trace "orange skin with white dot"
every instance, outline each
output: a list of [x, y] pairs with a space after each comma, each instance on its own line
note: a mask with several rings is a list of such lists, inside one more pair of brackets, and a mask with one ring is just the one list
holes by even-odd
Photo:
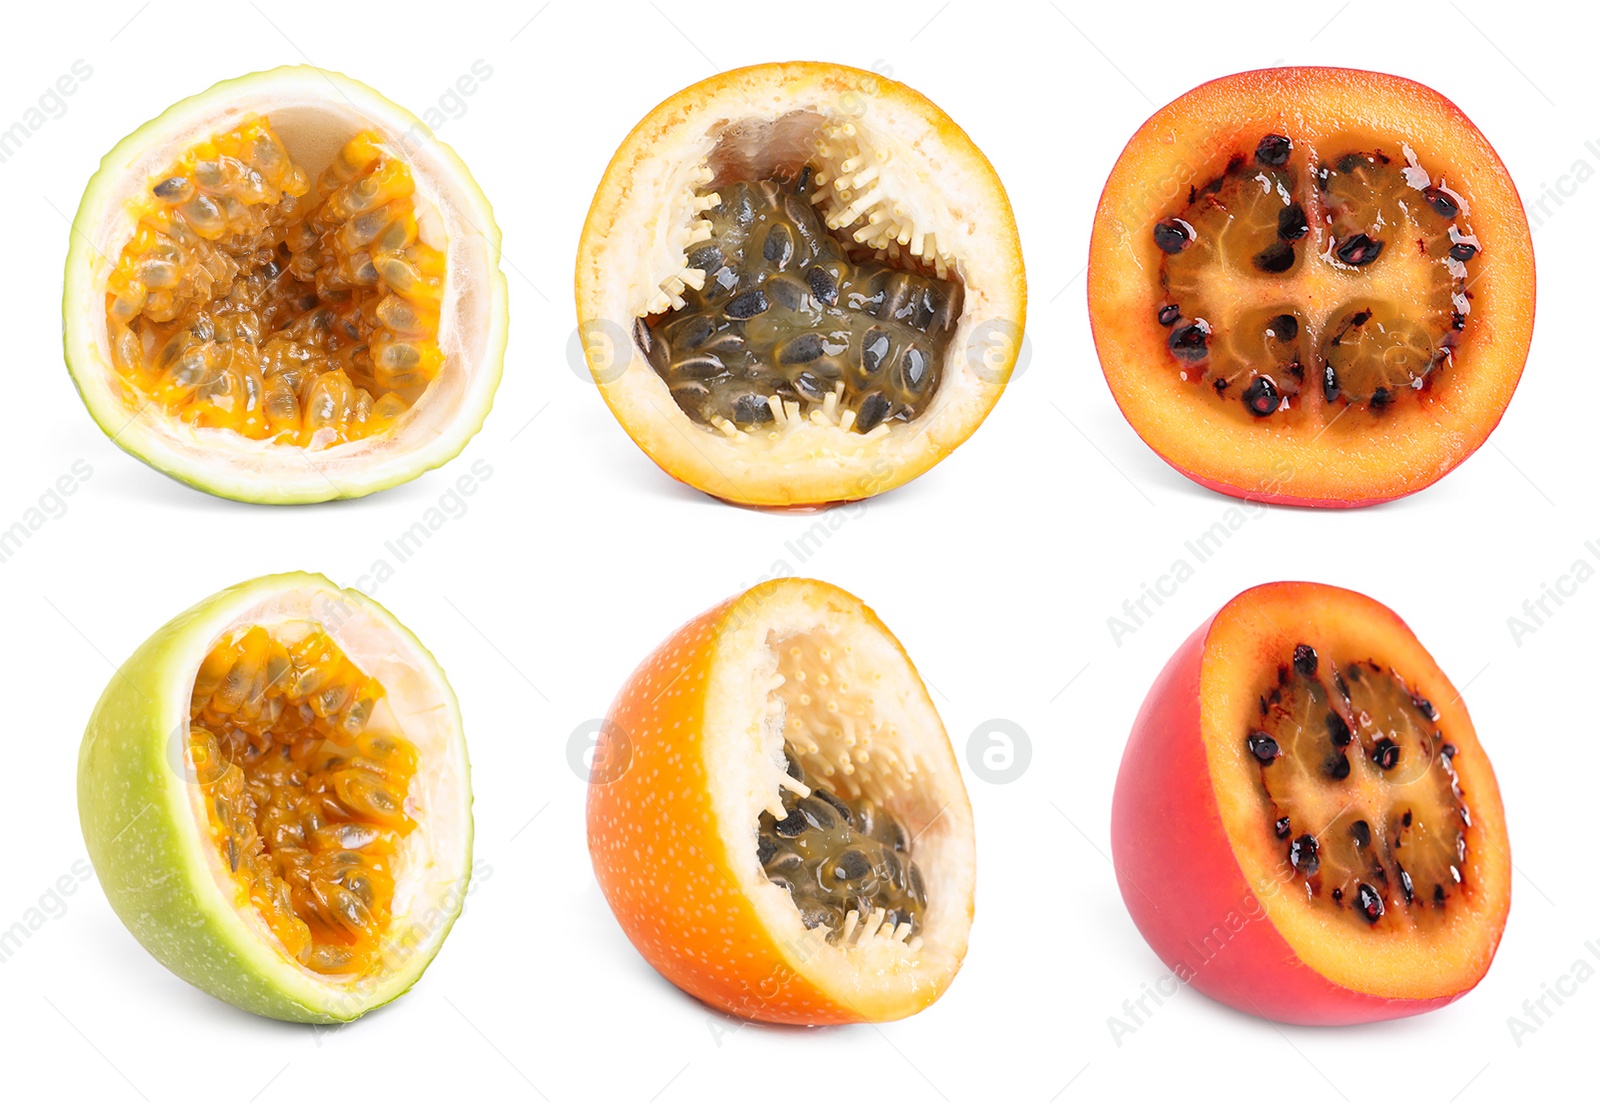
[[[1125, 905], [1148, 944], [1179, 979], [1225, 1005], [1278, 1022], [1335, 1025], [1380, 1021], [1422, 1013], [1452, 1003], [1483, 979], [1495, 954], [1509, 910], [1512, 872], [1503, 809], [1494, 773], [1457, 691], [1398, 615], [1359, 593], [1315, 583], [1285, 582], [1259, 586], [1240, 594], [1190, 636], [1156, 679], [1134, 723], [1114, 791], [1111, 833], [1113, 860]], [[1421, 937], [1409, 931], [1353, 931], [1331, 918], [1327, 900], [1308, 901], [1271, 828], [1257, 767], [1243, 745], [1260, 694], [1297, 643], [1308, 639], [1393, 666], [1419, 694], [1441, 707], [1441, 732], [1460, 749], [1454, 761], [1474, 822], [1467, 832], [1470, 892], [1453, 902], [1450, 923]]]
[[[1096, 212], [1088, 264], [1088, 302], [1093, 336], [1103, 372], [1121, 412], [1142, 439], [1172, 467], [1208, 489], [1244, 499], [1290, 505], [1347, 508], [1377, 504], [1419, 491], [1448, 474], [1486, 441], [1509, 405], [1528, 356], [1535, 312], [1535, 268], [1530, 229], [1514, 182], [1487, 139], [1457, 106], [1435, 90], [1405, 78], [1351, 69], [1290, 67], [1233, 74], [1201, 85], [1157, 111], [1130, 139], [1107, 180]], [[1468, 203], [1470, 229], [1481, 244], [1468, 290], [1470, 310], [1451, 364], [1429, 388], [1377, 417], [1326, 407], [1314, 386], [1299, 394], [1311, 417], [1300, 426], [1223, 417], [1209, 390], [1182, 379], [1156, 316], [1167, 294], [1156, 275], [1163, 258], [1151, 235], [1156, 222], [1184, 206], [1184, 194], [1223, 172], [1235, 154], [1249, 155], [1261, 137], [1272, 132], [1327, 153], [1364, 140], [1397, 155], [1408, 143], [1433, 173]], [[1308, 263], [1286, 291], [1258, 273], [1251, 286], [1269, 301], [1304, 293], [1308, 315], [1323, 316], [1360, 291], [1340, 274], [1307, 280]], [[1314, 222], [1309, 240], [1325, 250], [1325, 227]]]
[[[722, 774], [702, 759], [709, 681], [728, 634], [751, 616], [763, 593], [785, 588], [811, 588], [821, 601], [845, 600], [879, 629], [882, 623], [858, 600], [833, 586], [808, 580], [782, 579], [760, 585], [710, 610], [681, 627], [638, 667], [614, 701], [596, 747], [587, 812], [589, 846], [595, 875], [620, 925], [637, 950], [669, 981], [705, 1003], [746, 1020], [811, 1025], [828, 1025], [901, 1018], [929, 1005], [943, 993], [960, 962], [917, 982], [909, 993], [832, 992], [797, 962], [795, 940], [773, 929], [734, 867], [746, 863], [757, 872], [753, 820], [747, 845], [750, 855], [735, 853], [719, 829], [713, 789]], [[948, 818], [965, 824], [970, 845], [970, 812], [952, 753], [947, 761], [959, 793]], [[969, 879], [960, 951], [972, 916]], [[930, 896], [947, 887], [930, 883]], [[949, 752], [942, 729], [937, 740]]]

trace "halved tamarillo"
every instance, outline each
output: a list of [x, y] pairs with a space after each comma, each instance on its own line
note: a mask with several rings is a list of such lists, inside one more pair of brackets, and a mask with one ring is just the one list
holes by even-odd
[[469, 770], [459, 708], [443, 672], [417, 639], [385, 610], [357, 591], [341, 590], [319, 575], [295, 573], [253, 579], [205, 599], [157, 630], [118, 670], [92, 713], [80, 749], [77, 799], [84, 837], [101, 885], [120, 919], [152, 955], [189, 983], [250, 1012], [286, 1021], [346, 1022], [405, 993], [434, 958], [462, 907], [471, 870], [472, 822]]
[[620, 146], [599, 185], [580, 240], [575, 279], [579, 330], [599, 391], [628, 434], [668, 474], [716, 497], [745, 504], [790, 506], [865, 498], [902, 484], [932, 467], [975, 432], [1007, 384], [1021, 345], [1026, 293], [1020, 246], [1009, 200], [991, 165], [946, 113], [912, 89], [875, 74], [828, 63], [786, 63], [731, 70], [683, 90], [651, 111]]
[[1446, 1005], [1472, 988], [1490, 967], [1509, 910], [1511, 885], [1509, 847], [1497, 781], [1458, 692], [1405, 624], [1390, 609], [1358, 593], [1322, 584], [1287, 582], [1258, 586], [1234, 598], [1190, 637], [1161, 672], [1139, 712], [1122, 761], [1113, 800], [1112, 849], [1122, 895], [1140, 932], [1179, 978], [1222, 1003], [1278, 1022], [1341, 1024], [1397, 1018]]
[[1091, 323], [1104, 374], [1124, 415], [1147, 444], [1179, 471], [1211, 489], [1249, 499], [1315, 506], [1362, 506], [1410, 494], [1440, 479], [1482, 444], [1506, 410], [1527, 358], [1536, 302], [1530, 230], [1513, 182], [1488, 141], [1455, 105], [1433, 90], [1404, 78], [1355, 70], [1285, 68], [1237, 74], [1202, 85], [1155, 113], [1129, 141], [1104, 187], [1092, 236], [1088, 283]]
[[506, 287], [499, 266], [499, 234], [488, 202], [460, 159], [414, 116], [356, 80], [309, 66], [287, 66], [222, 82], [173, 106], [116, 144], [89, 183], [73, 225], [63, 306], [66, 362], [91, 416], [117, 445], [171, 477], [217, 495], [253, 502], [300, 503], [360, 496], [404, 482], [455, 457], [484, 422], [501, 374], [507, 322]]
[[622, 928], [641, 954], [669, 980], [700, 1000], [745, 1019], [809, 1025], [891, 1020], [916, 1013], [944, 993], [964, 958], [971, 920], [975, 854], [971, 811], [954, 754], [926, 689], [898, 641], [865, 604], [831, 584], [791, 578], [764, 583], [700, 615], [673, 633], [631, 676], [611, 708], [596, 748], [587, 813], [589, 849], [598, 881]]

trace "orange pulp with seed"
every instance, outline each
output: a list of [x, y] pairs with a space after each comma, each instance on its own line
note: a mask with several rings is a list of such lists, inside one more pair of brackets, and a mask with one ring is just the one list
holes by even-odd
[[302, 624], [271, 632], [258, 625], [220, 641], [197, 672], [190, 707], [189, 757], [205, 795], [210, 832], [242, 895], [247, 895], [288, 953], [307, 968], [323, 973], [360, 973], [381, 959], [394, 895], [394, 855], [415, 823], [406, 811], [407, 790], [418, 766], [418, 750], [399, 735], [369, 724], [385, 689], [351, 662], [320, 625]]
[[368, 130], [351, 137], [314, 185], [265, 118], [253, 118], [190, 149], [136, 201], [138, 222], [107, 283], [107, 323], [113, 363], [135, 392], [196, 427], [231, 430], [247, 438], [319, 449], [385, 432], [423, 395], [445, 358], [437, 341], [446, 261], [419, 220], [411, 171]]

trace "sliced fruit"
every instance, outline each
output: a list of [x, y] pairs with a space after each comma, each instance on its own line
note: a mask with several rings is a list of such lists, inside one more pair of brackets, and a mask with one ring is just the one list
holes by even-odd
[[1145, 700], [1124, 755], [1113, 800], [1112, 847], [1121, 893], [1142, 935], [1179, 978], [1231, 1007], [1279, 1021], [1312, 1024], [1368, 1022], [1415, 1014], [1448, 1004], [1476, 985], [1489, 968], [1509, 912], [1511, 865], [1499, 786], [1459, 694], [1405, 624], [1385, 606], [1354, 592], [1314, 583], [1275, 583], [1245, 591], [1197, 630], [1168, 663]]
[[629, 435], [668, 474], [719, 498], [753, 505], [794, 505], [858, 499], [898, 486], [930, 468], [972, 434], [998, 399], [1017, 360], [1025, 315], [1025, 285], [1020, 247], [1009, 201], [990, 164], [954, 122], [916, 91], [871, 73], [819, 62], [762, 65], [720, 74], [681, 92], [654, 109], [624, 141], [601, 180], [580, 241], [575, 282], [579, 327], [600, 392]]
[[1238, 74], [1205, 84], [1161, 109], [1134, 135], [1111, 173], [1097, 211], [1089, 267], [1089, 302], [1094, 335], [1105, 376], [1123, 413], [1145, 442], [1179, 471], [1210, 488], [1248, 499], [1320, 506], [1361, 506], [1409, 494], [1435, 482], [1482, 445], [1505, 411], [1526, 361], [1534, 315], [1534, 265], [1529, 227], [1513, 183], [1487, 140], [1456, 106], [1431, 89], [1403, 78], [1352, 70], [1287, 68]]
[[170, 476], [213, 493], [246, 501], [288, 503], [360, 496], [405, 481], [454, 457], [483, 423], [499, 380], [506, 330], [506, 293], [492, 211], [464, 166], [420, 121], [365, 86], [335, 73], [300, 65], [240, 77], [181, 102], [116, 145], [91, 181], [76, 218], [67, 262], [64, 310], [67, 365], [93, 417], [118, 445]]
[[621, 926], [640, 953], [671, 982], [710, 1005], [749, 1020], [811, 1024], [891, 1020], [915, 1013], [942, 995], [962, 963], [971, 922], [975, 856], [971, 812], [954, 754], [923, 684], [899, 643], [864, 603], [834, 586], [809, 580], [782, 579], [757, 586], [682, 626], [635, 671], [612, 706], [595, 753], [588, 809], [588, 843], [597, 878]]
[[147, 950], [181, 978], [240, 1008], [273, 1018], [312, 1022], [348, 1021], [406, 992], [436, 954], [462, 906], [471, 868], [472, 817], [468, 765], [457, 700], [431, 654], [385, 610], [357, 591], [341, 590], [319, 575], [289, 574], [256, 578], [206, 599], [158, 630], [114, 675], [89, 721], [79, 757], [79, 812], [91, 860], [116, 913]]

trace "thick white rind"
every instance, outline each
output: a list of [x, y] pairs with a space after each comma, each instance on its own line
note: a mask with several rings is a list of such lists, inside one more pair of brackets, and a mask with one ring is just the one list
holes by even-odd
[[[472, 829], [470, 771], [458, 702], [437, 663], [416, 638], [377, 603], [355, 591], [341, 590], [320, 575], [297, 573], [256, 578], [206, 599], [156, 631], [113, 676], [88, 723], [80, 751], [78, 778], [79, 812], [86, 844], [100, 882], [118, 916], [150, 953], [183, 979], [238, 1007], [267, 1017], [307, 1022], [346, 1022], [406, 992], [433, 959], [463, 905], [471, 870]], [[352, 660], [383, 683], [403, 732], [423, 755], [417, 778], [426, 807], [424, 823], [410, 835], [395, 891], [394, 916], [384, 969], [360, 979], [329, 978], [306, 969], [287, 957], [254, 908], [240, 903], [236, 886], [205, 830], [205, 811], [185, 759], [189, 698], [198, 666], [218, 638], [241, 625], [309, 619], [319, 621]]]
[[[311, 66], [289, 66], [225, 81], [174, 106], [121, 141], [105, 158], [87, 188], [73, 223], [63, 297], [65, 359], [91, 416], [119, 447], [178, 480], [217, 495], [251, 502], [290, 504], [358, 497], [408, 480], [457, 456], [487, 416], [501, 374], [508, 319], [506, 282], [500, 268], [500, 233], [489, 204], [458, 157], [417, 118], [356, 80]], [[419, 200], [438, 208], [448, 239], [449, 274], [440, 331], [447, 358], [439, 380], [393, 431], [320, 451], [255, 442], [228, 431], [196, 429], [163, 415], [151, 405], [130, 404], [110, 359], [105, 322], [104, 284], [134, 226], [126, 203], [195, 142], [230, 127], [248, 114], [297, 118], [313, 144], [337, 148], [336, 140], [370, 127], [412, 167]], [[317, 127], [326, 127], [327, 141], [315, 141]]]

